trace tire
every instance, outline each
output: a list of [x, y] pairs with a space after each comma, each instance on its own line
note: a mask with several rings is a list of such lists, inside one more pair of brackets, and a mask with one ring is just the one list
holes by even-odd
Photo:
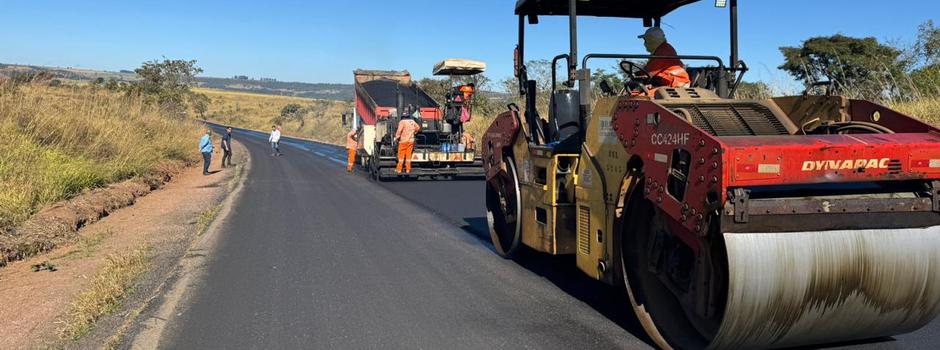
[[678, 300], [648, 267], [650, 263], [649, 245], [657, 230], [664, 226], [667, 220], [661, 210], [643, 196], [642, 191], [646, 182], [642, 179], [636, 187], [635, 193], [630, 193], [622, 220], [620, 237], [616, 238], [618, 251], [614, 253], [619, 257], [619, 271], [634, 311], [644, 329], [650, 337], [660, 348], [695, 349], [705, 349], [710, 340], [698, 331], [689, 315]]
[[522, 227], [521, 217], [522, 211], [521, 195], [517, 172], [512, 157], [506, 157], [502, 160], [507, 166], [507, 178], [501, 180], [497, 178], [491, 181], [500, 181], [495, 184], [487, 183], [486, 190], [487, 222], [495, 252], [505, 258], [512, 258], [518, 251], [520, 247]]

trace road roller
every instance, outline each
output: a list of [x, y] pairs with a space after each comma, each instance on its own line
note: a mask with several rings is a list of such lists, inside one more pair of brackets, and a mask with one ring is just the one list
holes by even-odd
[[[487, 218], [495, 253], [512, 259], [522, 248], [552, 255], [574, 255], [577, 267], [588, 276], [621, 289], [650, 339], [662, 349], [741, 349], [794, 347], [878, 338], [914, 331], [936, 318], [940, 304], [940, 130], [877, 103], [830, 94], [813, 94], [757, 100], [733, 97], [747, 66], [737, 55], [737, 0], [715, 2], [730, 12], [730, 62], [716, 56], [683, 55], [664, 57], [684, 61], [691, 83], [681, 87], [655, 87], [639, 62], [662, 56], [600, 53], [578, 54], [577, 20], [603, 16], [642, 20], [645, 27], [659, 26], [664, 15], [698, 0], [520, 0], [514, 8], [519, 21], [519, 39], [514, 58], [521, 107], [514, 103], [491, 123], [483, 138]], [[525, 58], [525, 29], [545, 16], [567, 16], [571, 49], [553, 58], [551, 91], [539, 91], [540, 84], [528, 77]], [[592, 81], [591, 64], [612, 59], [629, 79], [623, 85]], [[548, 107], [538, 106], [538, 93], [550, 93]]]

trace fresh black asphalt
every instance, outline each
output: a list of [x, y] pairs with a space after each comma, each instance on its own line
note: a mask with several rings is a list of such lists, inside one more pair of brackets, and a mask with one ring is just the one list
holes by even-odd
[[[371, 182], [362, 174], [344, 172], [342, 149], [288, 138], [282, 141], [283, 157], [272, 157], [264, 134], [238, 130], [235, 135], [250, 151], [253, 162], [242, 193], [220, 228], [221, 240], [204, 272], [206, 277], [194, 286], [165, 333], [161, 348], [180, 349], [650, 349], [620, 290], [589, 280], [574, 268], [574, 259], [527, 253], [516, 261], [502, 259], [495, 255], [485, 233], [482, 181]], [[934, 322], [920, 331], [894, 338], [832, 347], [855, 349], [934, 349], [940, 342], [940, 323]]]

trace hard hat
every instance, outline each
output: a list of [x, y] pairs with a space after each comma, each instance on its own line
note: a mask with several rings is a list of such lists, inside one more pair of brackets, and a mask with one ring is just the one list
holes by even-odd
[[643, 39], [658, 39], [665, 40], [665, 34], [663, 30], [659, 27], [651, 27], [643, 34], [638, 36], [638, 38]]

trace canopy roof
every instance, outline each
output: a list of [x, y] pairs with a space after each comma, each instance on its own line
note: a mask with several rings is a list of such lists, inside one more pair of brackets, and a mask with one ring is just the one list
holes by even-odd
[[[679, 7], [699, 1], [700, 0], [577, 0], [577, 15], [582, 16], [611, 17], [640, 18], [657, 18], [665, 15]], [[515, 11], [517, 15], [569, 15], [569, 0], [517, 0]]]
[[433, 75], [473, 75], [482, 73], [486, 70], [486, 65], [484, 62], [464, 59], [447, 59], [441, 62], [440, 62], [433, 67]]

